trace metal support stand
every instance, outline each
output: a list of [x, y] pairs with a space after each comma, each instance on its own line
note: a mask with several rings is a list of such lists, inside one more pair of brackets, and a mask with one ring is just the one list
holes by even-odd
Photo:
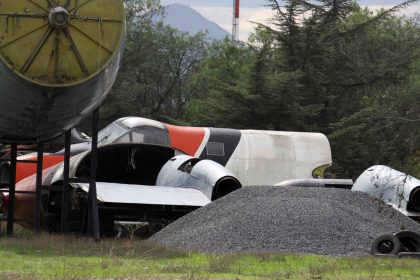
[[97, 202], [96, 177], [97, 171], [97, 150], [98, 140], [99, 118], [99, 108], [93, 112], [92, 125], [92, 130], [91, 157], [90, 178], [88, 179], [89, 185], [88, 199], [86, 208], [82, 224], [82, 234], [88, 234], [94, 237], [95, 241], [100, 241], [100, 235], [99, 212]]
[[65, 134], [65, 148], [64, 159], [63, 182], [62, 194], [61, 213], [61, 217], [60, 232], [62, 233], [66, 233], [68, 229], [67, 224], [68, 219], [69, 201], [69, 171], [70, 157], [71, 131], [67, 131]]
[[11, 144], [10, 161], [10, 167], [9, 188], [9, 200], [7, 218], [7, 233], [8, 237], [13, 235], [14, 215], [15, 194], [16, 176], [16, 171], [17, 149], [17, 144], [13, 143], [15, 144]]
[[[17, 160], [18, 145], [14, 143], [10, 145], [10, 157], [11, 158], [7, 159], [10, 163], [9, 183], [5, 186], [2, 186], [2, 190], [8, 193], [7, 227], [7, 236], [13, 236], [15, 217], [15, 206], [16, 194], [35, 195], [35, 202], [33, 211], [34, 215], [34, 219], [30, 221], [34, 222], [34, 230], [36, 234], [39, 234], [41, 229], [41, 193], [42, 185], [43, 147], [43, 143], [38, 144], [37, 160]], [[22, 191], [16, 190], [16, 185], [17, 163], [22, 163], [33, 164], [37, 164], [36, 173], [36, 188], [35, 192], [27, 191]]]
[[93, 235], [93, 236], [96, 241], [100, 241], [100, 235], [99, 214], [97, 202], [96, 176], [97, 172], [97, 151], [98, 141], [99, 119], [99, 107], [93, 112], [92, 127], [92, 139], [91, 162], [90, 184], [89, 191], [89, 208], [90, 212], [89, 219], [90, 220], [89, 224], [89, 228], [88, 232]]
[[[34, 220], [34, 230], [37, 235], [41, 230], [42, 192], [44, 144], [38, 142], [37, 160], [17, 160], [17, 144], [11, 144], [10, 161], [10, 175], [8, 185], [4, 186], [2, 185], [0, 189], [5, 189], [9, 194], [7, 218], [7, 235], [12, 236], [15, 219], [14, 215], [15, 201], [15, 194], [18, 193], [30, 195], [35, 195]], [[97, 154], [99, 122], [99, 108], [93, 112], [92, 129], [92, 137], [90, 178], [75, 178], [74, 182], [89, 182], [88, 202], [82, 224], [82, 234], [88, 234], [94, 237], [96, 241], [100, 241], [100, 234], [99, 211], [97, 201], [96, 176], [97, 176]], [[71, 131], [65, 132], [65, 143], [64, 164], [61, 209], [61, 217], [60, 232], [65, 234], [68, 230], [69, 208], [69, 173], [71, 150], [70, 146], [71, 142]], [[36, 173], [36, 192], [20, 191], [16, 191], [16, 170], [17, 162], [28, 164], [37, 164]]]
[[36, 188], [35, 198], [34, 221], [35, 222], [34, 229], [36, 234], [39, 234], [41, 230], [41, 223], [40, 219], [41, 215], [41, 195], [42, 183], [43, 161], [43, 152], [44, 148], [43, 143], [38, 143], [37, 161]]

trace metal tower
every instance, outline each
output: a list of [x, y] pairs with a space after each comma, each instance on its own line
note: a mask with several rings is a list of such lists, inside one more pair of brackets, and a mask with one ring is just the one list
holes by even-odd
[[233, 0], [233, 19], [232, 36], [232, 40], [235, 41], [239, 41], [239, 26], [240, 8], [240, 0]]

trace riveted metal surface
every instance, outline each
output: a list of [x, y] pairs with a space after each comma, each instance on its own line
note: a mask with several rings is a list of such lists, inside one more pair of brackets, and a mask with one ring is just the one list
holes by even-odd
[[24, 1], [0, 0], [0, 85], [0, 139], [4, 142], [11, 141], [21, 143], [45, 141], [56, 137], [75, 126], [96, 108], [102, 102], [115, 80], [122, 55], [125, 24], [122, 0], [28, 0]]

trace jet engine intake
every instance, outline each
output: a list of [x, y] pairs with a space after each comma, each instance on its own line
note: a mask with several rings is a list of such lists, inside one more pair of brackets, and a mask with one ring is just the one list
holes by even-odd
[[161, 169], [157, 178], [156, 184], [157, 186], [178, 187], [193, 188], [199, 190], [211, 200], [215, 200], [242, 187], [241, 183], [239, 181], [231, 172], [221, 165], [211, 160], [202, 160], [186, 155], [182, 155], [171, 158]]
[[237, 179], [233, 177], [227, 176], [226, 177], [222, 177], [215, 185], [213, 189], [212, 198], [212, 200], [215, 200], [228, 194], [242, 187], [241, 186], [241, 185]]
[[63, 6], [63, 1], [28, 1], [2, 0], [0, 7], [2, 18], [0, 29], [1, 46], [0, 51], [0, 119], [0, 140], [4, 142], [27, 143], [43, 142], [56, 138], [77, 125], [96, 109], [109, 93], [116, 78], [121, 61], [124, 48], [125, 28], [124, 4], [122, 0], [103, 0], [69, 1]]
[[419, 186], [415, 188], [410, 192], [409, 203], [410, 201], [409, 207], [416, 211], [420, 211], [420, 186]]

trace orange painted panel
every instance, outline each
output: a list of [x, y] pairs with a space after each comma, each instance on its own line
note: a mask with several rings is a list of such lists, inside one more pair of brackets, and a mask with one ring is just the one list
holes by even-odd
[[[18, 162], [16, 166], [16, 182], [18, 182], [25, 178], [30, 176], [34, 174], [36, 174], [36, 170], [37, 166], [36, 163], [20, 163]], [[65, 156], [61, 155], [51, 155], [45, 154], [43, 158], [43, 170], [63, 161]], [[28, 157], [26, 156], [23, 158], [26, 160], [37, 160], [37, 156], [36, 155]]]
[[165, 124], [169, 132], [171, 144], [172, 147], [184, 152], [189, 155], [194, 156], [196, 152], [200, 146], [204, 138], [205, 134], [205, 129], [198, 127], [186, 127], [176, 126]]

